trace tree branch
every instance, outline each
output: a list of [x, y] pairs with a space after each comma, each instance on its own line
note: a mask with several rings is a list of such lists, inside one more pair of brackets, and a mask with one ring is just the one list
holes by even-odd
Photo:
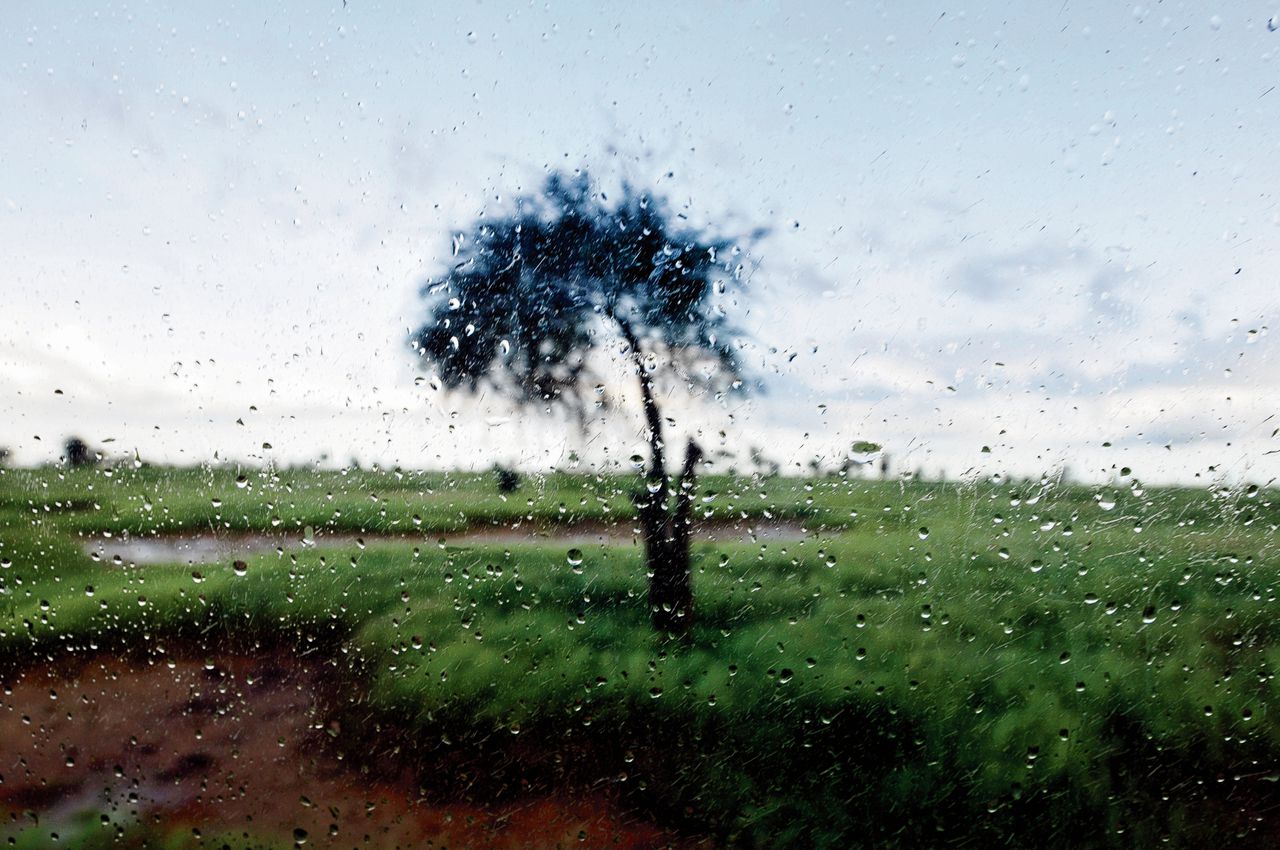
[[631, 350], [631, 355], [637, 370], [651, 453], [651, 460], [647, 476], [651, 485], [656, 485], [656, 492], [651, 493], [654, 502], [665, 506], [669, 491], [666, 479], [663, 436], [661, 415], [653, 390], [652, 379], [645, 367], [639, 340], [629, 322], [614, 313], [613, 317]]

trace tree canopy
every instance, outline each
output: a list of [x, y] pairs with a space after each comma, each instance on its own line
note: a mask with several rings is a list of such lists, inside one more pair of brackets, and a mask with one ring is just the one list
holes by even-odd
[[523, 403], [564, 405], [581, 413], [586, 409], [588, 390], [600, 382], [586, 355], [605, 340], [620, 333], [634, 355], [654, 357], [694, 389], [722, 389], [741, 379], [741, 366], [734, 344], [737, 337], [717, 298], [740, 285], [745, 274], [743, 244], [693, 227], [665, 201], [624, 183], [615, 198], [594, 187], [587, 173], [549, 175], [537, 193], [516, 196], [505, 211], [480, 217], [470, 229], [454, 236], [452, 268], [422, 288], [428, 303], [427, 318], [412, 336], [412, 345], [446, 387], [476, 391], [486, 384]]

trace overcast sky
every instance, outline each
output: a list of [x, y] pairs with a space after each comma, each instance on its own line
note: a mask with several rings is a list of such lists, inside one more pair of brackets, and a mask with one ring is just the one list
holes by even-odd
[[841, 456], [856, 439], [883, 442], [903, 470], [1033, 473], [1068, 465], [1077, 476], [1100, 479], [1124, 465], [1146, 480], [1268, 480], [1280, 473], [1280, 366], [1273, 335], [1280, 270], [1280, 3], [993, 2], [948, 6], [918, 3], [337, 3], [99, 4], [9, 1], [0, 25], [0, 441], [22, 463], [57, 455], [66, 434], [152, 461], [354, 459], [409, 466], [561, 465], [572, 450], [596, 461], [626, 459], [642, 442], [632, 383], [621, 370], [609, 392], [625, 406], [588, 433], [499, 401], [443, 396], [418, 382], [405, 336], [422, 317], [416, 289], [448, 259], [450, 235], [505, 196], [538, 183], [548, 168], [581, 167], [654, 186], [698, 220], [731, 229], [772, 227], [738, 314], [764, 394], [728, 404], [671, 398], [676, 427], [744, 460], [754, 445], [785, 465]]

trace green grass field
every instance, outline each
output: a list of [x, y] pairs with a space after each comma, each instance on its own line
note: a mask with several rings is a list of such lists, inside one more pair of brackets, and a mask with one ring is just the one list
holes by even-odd
[[[1275, 672], [1280, 665], [1276, 493], [1264, 490], [1144, 489], [1128, 478], [1106, 487], [1066, 486], [1046, 481], [958, 484], [821, 479], [703, 479], [702, 512], [719, 519], [800, 518], [813, 532], [806, 540], [694, 544], [697, 627], [690, 645], [664, 644], [649, 629], [643, 564], [637, 547], [583, 547], [580, 556], [555, 543], [441, 547], [438, 532], [491, 523], [631, 522], [631, 478], [559, 475], [527, 480], [503, 499], [488, 476], [385, 472], [326, 473], [116, 468], [4, 471], [0, 479], [0, 658], [9, 668], [95, 647], [129, 647], [162, 654], [180, 645], [295, 643], [335, 654], [363, 683], [344, 723], [373, 748], [388, 745], [378, 730], [406, 731], [415, 745], [398, 756], [412, 761], [470, 747], [493, 767], [478, 787], [498, 792], [513, 779], [617, 783], [633, 806], [719, 844], [750, 847], [947, 846], [1272, 846], [1280, 837], [1280, 739]], [[137, 567], [96, 562], [81, 551], [86, 536], [259, 529], [300, 535], [307, 527], [360, 533], [365, 545], [247, 558], [247, 570], [224, 564]], [[448, 792], [448, 776], [422, 779]]]

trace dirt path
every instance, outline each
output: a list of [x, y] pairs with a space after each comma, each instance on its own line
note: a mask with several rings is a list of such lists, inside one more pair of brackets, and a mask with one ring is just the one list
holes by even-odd
[[[235, 556], [298, 551], [310, 548], [340, 548], [389, 542], [441, 544], [454, 547], [523, 544], [554, 544], [566, 546], [640, 546], [639, 537], [629, 522], [610, 524], [596, 523], [559, 526], [539, 526], [529, 525], [477, 527], [455, 532], [425, 533], [412, 536], [318, 532], [306, 539], [301, 532], [291, 535], [250, 532], [209, 533], [164, 535], [154, 537], [96, 536], [85, 545], [85, 552], [103, 561], [139, 565], [185, 563], [194, 564], [223, 562]], [[695, 526], [694, 535], [697, 540], [735, 542], [803, 540], [808, 533], [799, 522], [779, 520], [744, 520], [736, 522], [707, 522]]]
[[397, 773], [387, 765], [359, 765], [360, 745], [326, 717], [321, 694], [333, 692], [333, 679], [322, 662], [271, 651], [261, 656], [145, 662], [102, 655], [6, 678], [0, 705], [0, 838], [27, 826], [56, 833], [87, 813], [126, 826], [142, 822], [196, 848], [202, 836], [245, 835], [275, 840], [284, 848], [300, 841], [318, 847], [414, 848], [651, 848], [680, 843], [656, 825], [632, 818], [604, 794], [535, 797], [489, 807], [482, 802], [421, 801], [411, 777], [384, 779]]

